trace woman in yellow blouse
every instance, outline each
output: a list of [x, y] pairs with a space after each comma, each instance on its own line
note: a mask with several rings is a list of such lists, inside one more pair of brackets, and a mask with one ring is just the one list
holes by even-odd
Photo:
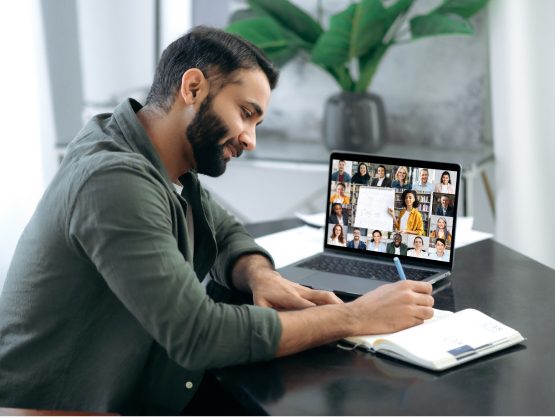
[[403, 208], [400, 212], [399, 219], [396, 218], [393, 208], [388, 209], [389, 214], [392, 216], [394, 224], [396, 230], [402, 233], [419, 235], [423, 235], [424, 231], [423, 222], [421, 213], [417, 210], [419, 203], [416, 192], [413, 190], [405, 190], [402, 195], [401, 199], [403, 203]]

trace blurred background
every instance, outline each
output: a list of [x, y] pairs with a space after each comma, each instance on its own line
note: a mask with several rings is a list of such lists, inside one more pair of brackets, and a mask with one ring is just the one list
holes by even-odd
[[[382, 98], [386, 111], [387, 141], [375, 152], [462, 163], [464, 175], [462, 214], [474, 218], [474, 229], [492, 233], [500, 242], [555, 269], [550, 249], [555, 221], [549, 210], [554, 206], [550, 170], [555, 164], [555, 57], [552, 46], [555, 30], [550, 21], [555, 12], [555, 0], [491, 0], [486, 8], [471, 18], [475, 33], [471, 36], [437, 36], [400, 44], [387, 51], [368, 90]], [[110, 110], [128, 96], [144, 102], [158, 58], [165, 46], [193, 26], [201, 24], [223, 28], [248, 5], [241, 0], [5, 0], [0, 3], [0, 48], [3, 58], [0, 65], [0, 116], [1, 126], [0, 179], [2, 187], [0, 209], [0, 287], [3, 281], [19, 236], [57, 168], [67, 144], [92, 115]], [[231, 163], [224, 177], [201, 179], [225, 207], [245, 223], [292, 217], [295, 212], [316, 213], [324, 207], [328, 150], [322, 141], [325, 101], [340, 90], [335, 80], [301, 54], [285, 64], [263, 125], [258, 132], [256, 152]], [[345, 0], [293, 0], [326, 28], [330, 17], [353, 2]], [[416, 12], [436, 7], [442, 0], [420, 0]]]

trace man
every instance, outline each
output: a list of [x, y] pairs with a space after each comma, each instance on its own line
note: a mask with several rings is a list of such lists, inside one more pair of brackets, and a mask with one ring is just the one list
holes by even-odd
[[[416, 325], [433, 315], [430, 285], [417, 282], [386, 286], [345, 305], [331, 293], [311, 290], [287, 281], [274, 270], [270, 256], [249, 237], [243, 227], [212, 200], [201, 186], [196, 173], [220, 176], [231, 159], [255, 148], [255, 126], [262, 122], [277, 75], [270, 62], [249, 43], [222, 31], [200, 27], [179, 38], [163, 52], [145, 107], [128, 98], [111, 113], [97, 116], [88, 123], [69, 146], [57, 174], [46, 191], [17, 245], [0, 300], [0, 405], [12, 407], [117, 412], [123, 414], [177, 414], [191, 400], [205, 369], [268, 359], [289, 354], [350, 335], [389, 332]], [[253, 306], [216, 303], [206, 293], [201, 281], [210, 271], [216, 281], [232, 290], [252, 294]]]
[[351, 180], [351, 175], [346, 172], [345, 171], [345, 167], [346, 163], [343, 159], [338, 162], [338, 171], [333, 172], [331, 176], [332, 181], [341, 182], [343, 183], [352, 181]]
[[451, 216], [451, 218], [454, 214], [454, 210], [452, 206], [451, 205], [451, 201], [448, 196], [443, 195], [440, 199], [440, 204], [436, 209], [435, 215], [447, 216]]
[[349, 204], [350, 202], [350, 197], [345, 194], [345, 184], [341, 183], [337, 183], [336, 188], [336, 192], [330, 196], [330, 203]]
[[362, 241], [360, 240], [361, 234], [361, 232], [359, 228], [355, 228], [353, 231], [353, 240], [347, 242], [347, 247], [350, 248], [365, 250], [366, 248], [366, 244]]
[[402, 243], [402, 237], [400, 233], [395, 233], [393, 238], [393, 242], [388, 243], [386, 248], [386, 252], [391, 254], [402, 255], [407, 255], [408, 248], [406, 244]]
[[385, 174], [386, 170], [384, 165], [379, 165], [377, 168], [377, 174], [376, 178], [372, 179], [371, 186], [384, 187], [391, 187], [391, 179], [385, 177]]
[[428, 169], [424, 168], [421, 168], [419, 172], [420, 172], [420, 181], [416, 184], [413, 186], [413, 190], [415, 190], [419, 192], [432, 192], [434, 189], [432, 184], [428, 182], [429, 177], [429, 173]]
[[449, 261], [449, 257], [445, 251], [446, 243], [444, 239], [440, 238], [438, 238], [435, 242], [435, 252], [431, 253], [430, 252], [429, 258], [433, 260], [438, 260], [447, 262]]
[[332, 206], [332, 213], [330, 216], [330, 223], [333, 224], [347, 225], [347, 216], [343, 214], [343, 208], [341, 204], [342, 203], [334, 203]]

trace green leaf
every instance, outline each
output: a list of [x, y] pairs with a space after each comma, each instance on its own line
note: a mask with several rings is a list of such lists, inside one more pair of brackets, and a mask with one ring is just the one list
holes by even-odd
[[283, 31], [279, 24], [269, 17], [257, 17], [234, 22], [227, 27], [226, 31], [236, 34], [248, 40], [258, 47], [274, 62], [278, 65], [282, 65], [290, 59], [297, 53], [299, 48], [295, 40], [288, 34]]
[[[255, 12], [272, 18], [284, 28], [293, 33], [307, 43], [311, 45], [315, 44], [319, 37], [323, 32], [320, 24], [303, 10], [286, 0], [248, 0], [249, 5]], [[310, 47], [305, 48], [310, 50]]]
[[366, 92], [375, 74], [384, 55], [389, 47], [389, 45], [384, 44], [380, 44], [373, 50], [359, 58], [359, 62], [360, 76], [354, 88], [354, 91], [361, 92]]
[[453, 34], [458, 34], [469, 35], [474, 33], [473, 28], [469, 21], [457, 15], [446, 15], [434, 12], [427, 15], [414, 17], [410, 21], [410, 26], [413, 39], [436, 35]]
[[312, 58], [313, 62], [324, 67], [340, 67], [346, 64], [349, 60], [349, 56], [351, 36], [352, 24], [357, 5], [353, 4], [343, 11], [330, 17], [330, 26], [329, 30], [321, 35], [312, 51]]
[[465, 19], [469, 18], [486, 6], [489, 0], [445, 0], [443, 4], [434, 11], [442, 14], [455, 14]]
[[378, 45], [382, 43], [384, 37], [398, 17], [409, 9], [414, 0], [400, 0], [388, 8], [384, 8], [380, 0], [363, 0], [358, 6], [353, 20], [350, 53], [350, 57], [358, 57], [367, 54], [370, 50], [375, 49]]

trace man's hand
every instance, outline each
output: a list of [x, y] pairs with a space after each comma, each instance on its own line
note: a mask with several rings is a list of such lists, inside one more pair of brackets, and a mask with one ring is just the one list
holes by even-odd
[[253, 295], [253, 301], [255, 305], [274, 308], [278, 310], [297, 310], [317, 305], [332, 304], [338, 304], [343, 303], [333, 292], [312, 290], [283, 278], [278, 272], [274, 270], [268, 259], [260, 255], [253, 254], [244, 256], [239, 259], [234, 266], [232, 273], [232, 278], [234, 286], [238, 289], [245, 292], [251, 291]]
[[339, 304], [343, 302], [332, 292], [326, 291], [313, 290], [283, 278], [277, 271], [263, 271], [255, 278], [251, 280], [251, 288], [253, 295], [253, 301], [255, 305], [270, 307], [279, 310], [296, 310], [317, 305], [332, 304]]
[[433, 316], [433, 308], [434, 300], [432, 296], [432, 285], [425, 282], [406, 280], [382, 286], [360, 297], [351, 303], [355, 317], [366, 319], [358, 322], [355, 334], [375, 334], [395, 332], [421, 323]]

